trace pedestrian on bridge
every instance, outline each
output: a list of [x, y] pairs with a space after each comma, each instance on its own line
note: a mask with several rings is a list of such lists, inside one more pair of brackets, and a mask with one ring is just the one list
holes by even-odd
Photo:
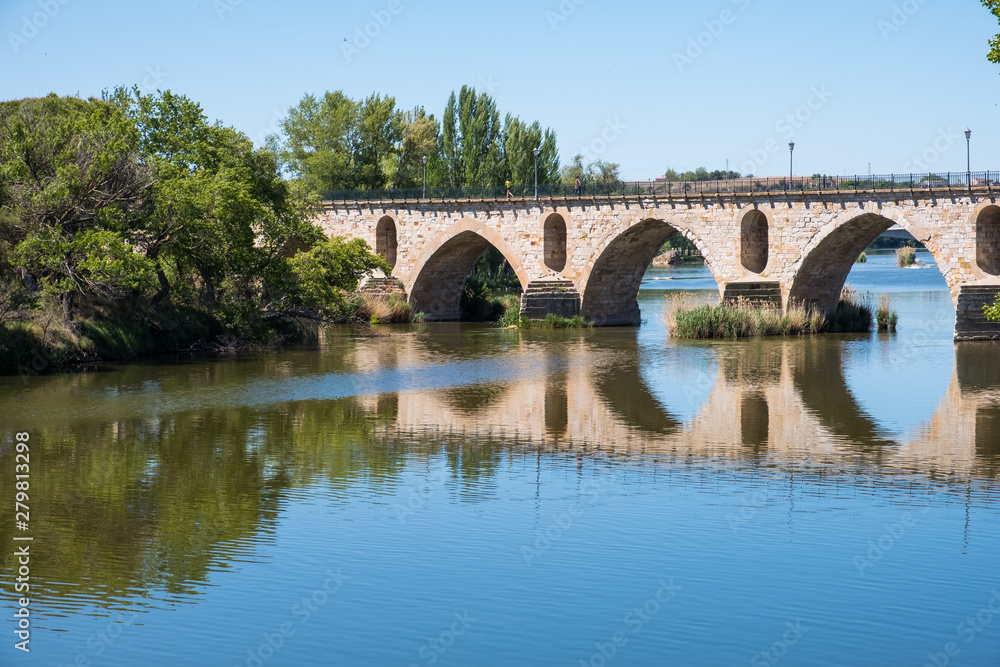
[[513, 195], [511, 191], [512, 182], [508, 179], [506, 182], [506, 197], [509, 199], [513, 198]]
[[579, 175], [575, 180], [575, 196], [580, 196], [582, 188], [582, 183]]

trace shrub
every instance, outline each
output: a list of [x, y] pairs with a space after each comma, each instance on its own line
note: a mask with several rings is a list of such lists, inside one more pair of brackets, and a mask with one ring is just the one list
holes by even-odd
[[898, 319], [898, 313], [891, 308], [889, 295], [884, 293], [880, 296], [880, 301], [876, 316], [877, 327], [879, 332], [895, 332]]
[[913, 265], [915, 262], [915, 250], [911, 247], [904, 247], [899, 249], [896, 251], [898, 267], [907, 267]]

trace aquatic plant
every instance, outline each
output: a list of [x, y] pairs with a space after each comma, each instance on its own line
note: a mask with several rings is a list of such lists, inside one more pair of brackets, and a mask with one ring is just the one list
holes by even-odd
[[907, 267], [912, 266], [915, 262], [915, 250], [911, 247], [904, 247], [899, 249], [896, 251], [898, 267]]

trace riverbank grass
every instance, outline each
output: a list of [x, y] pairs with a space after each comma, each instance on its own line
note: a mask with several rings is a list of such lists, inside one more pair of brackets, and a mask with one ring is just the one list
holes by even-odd
[[[679, 338], [698, 339], [804, 335], [826, 333], [869, 332], [873, 325], [873, 311], [870, 298], [849, 287], [845, 287], [835, 312], [828, 317], [813, 307], [794, 305], [784, 311], [778, 306], [739, 299], [734, 303], [704, 304], [690, 307], [685, 297], [671, 297], [665, 313], [665, 322], [672, 336]], [[888, 297], [885, 295], [886, 323], [891, 320], [893, 329], [897, 318], [895, 312], [888, 309]]]

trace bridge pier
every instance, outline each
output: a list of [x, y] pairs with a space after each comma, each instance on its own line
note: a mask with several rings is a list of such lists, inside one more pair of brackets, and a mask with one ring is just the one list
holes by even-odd
[[533, 319], [543, 319], [550, 313], [563, 317], [570, 318], [580, 315], [581, 303], [580, 295], [573, 281], [555, 278], [547, 278], [531, 282], [523, 293], [521, 300], [521, 316]]
[[982, 309], [984, 304], [993, 303], [1000, 290], [1000, 283], [973, 283], [960, 285], [956, 305], [955, 341], [988, 340], [1000, 340], [1000, 323], [987, 321]]
[[774, 281], [751, 280], [753, 281], [735, 281], [724, 283], [722, 299], [724, 303], [734, 303], [741, 300], [759, 305], [764, 305], [782, 308], [782, 294], [781, 283]]

